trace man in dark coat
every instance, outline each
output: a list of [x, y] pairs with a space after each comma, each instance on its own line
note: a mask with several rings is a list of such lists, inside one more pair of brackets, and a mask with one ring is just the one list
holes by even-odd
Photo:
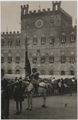
[[2, 82], [1, 87], [1, 118], [4, 119], [9, 119], [9, 105], [10, 91], [8, 85], [8, 81], [5, 79], [0, 82]]
[[19, 81], [15, 87], [14, 92], [14, 98], [16, 102], [16, 110], [17, 110], [16, 114], [20, 114], [22, 111], [22, 101], [24, 101], [24, 89], [22, 85], [22, 81]]

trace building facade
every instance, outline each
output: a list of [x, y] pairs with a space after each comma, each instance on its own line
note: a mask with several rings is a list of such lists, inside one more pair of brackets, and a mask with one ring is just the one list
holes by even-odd
[[[47, 10], [43, 9], [41, 12], [40, 8], [38, 11], [34, 10], [35, 11], [29, 11], [29, 5], [27, 5], [21, 6], [21, 33], [17, 32], [18, 33], [2, 33], [1, 38], [1, 61], [2, 69], [4, 72], [5, 73], [21, 74], [25, 74], [25, 68], [24, 70], [25, 64], [25, 40], [27, 39], [28, 54], [30, 62], [32, 68], [37, 68], [41, 75], [76, 75], [77, 73], [77, 48], [76, 31], [76, 26], [74, 27], [72, 27], [72, 17], [66, 12], [61, 8], [61, 2], [57, 1], [59, 2], [52, 2], [52, 10], [48, 9]], [[10, 40], [10, 44], [9, 42]]]
[[25, 59], [25, 53], [24, 55], [25, 51], [25, 47], [24, 49], [25, 46], [22, 45], [22, 38], [21, 33], [17, 32], [13, 32], [12, 34], [12, 32], [8, 33], [9, 32], [4, 33], [4, 31], [1, 36], [1, 69], [2, 73], [9, 74], [23, 74], [25, 65], [24, 61], [25, 63], [24, 57]]

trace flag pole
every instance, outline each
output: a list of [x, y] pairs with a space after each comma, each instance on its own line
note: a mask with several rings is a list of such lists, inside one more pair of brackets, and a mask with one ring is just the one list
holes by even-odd
[[28, 43], [27, 39], [28, 40], [26, 36], [25, 41], [25, 77], [26, 79], [28, 75], [29, 76], [31, 73], [31, 67], [30, 62], [28, 56], [28, 45], [27, 41]]
[[25, 39], [25, 78], [27, 78], [26, 69], [26, 52], [28, 51], [27, 48], [27, 36]]

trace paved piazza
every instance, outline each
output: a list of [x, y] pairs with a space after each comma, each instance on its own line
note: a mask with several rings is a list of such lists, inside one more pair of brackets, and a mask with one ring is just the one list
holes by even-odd
[[[21, 114], [19, 115], [13, 114], [16, 112], [15, 101], [13, 100], [10, 101], [10, 119], [76, 119], [77, 117], [77, 96], [75, 95], [69, 96], [71, 95], [65, 95], [63, 96], [55, 96], [47, 97], [47, 108], [43, 108], [41, 107], [42, 103], [42, 99], [41, 97], [33, 98], [33, 109], [32, 111], [28, 111], [26, 110], [27, 106], [27, 99], [24, 100], [23, 105], [23, 110]], [[67, 104], [66, 108], [65, 105], [65, 104]]]

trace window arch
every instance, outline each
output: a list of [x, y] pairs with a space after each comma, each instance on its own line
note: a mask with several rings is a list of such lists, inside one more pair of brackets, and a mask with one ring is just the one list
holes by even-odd
[[21, 72], [21, 68], [18, 64], [15, 68], [15, 74], [20, 74]]
[[70, 63], [74, 63], [75, 61], [75, 55], [73, 53], [70, 57]]
[[54, 45], [54, 41], [55, 41], [54, 35], [50, 35], [49, 42], [51, 45]]
[[64, 51], [61, 56], [61, 63], [65, 63], [66, 61], [66, 57], [64, 53]]
[[11, 63], [12, 61], [12, 55], [10, 53], [8, 56], [8, 63]]
[[15, 60], [17, 61], [15, 62], [19, 64], [20, 62], [20, 55], [18, 54], [17, 53], [16, 58]]
[[46, 62], [46, 60], [45, 55], [42, 55], [40, 60], [42, 64]]
[[70, 35], [70, 42], [74, 42], [76, 38], [75, 39], [75, 35], [73, 31]]
[[20, 74], [20, 70], [18, 69], [16, 69], [15, 74]]
[[50, 55], [49, 58], [49, 63], [54, 63], [54, 55]]
[[61, 35], [61, 42], [63, 45], [66, 41], [66, 35], [67, 34], [63, 33]]
[[42, 34], [41, 41], [41, 45], [45, 45], [46, 43], [46, 37], [43, 35]]
[[38, 36], [34, 35], [33, 40], [33, 45], [36, 45], [38, 40], [37, 41], [37, 37]]

